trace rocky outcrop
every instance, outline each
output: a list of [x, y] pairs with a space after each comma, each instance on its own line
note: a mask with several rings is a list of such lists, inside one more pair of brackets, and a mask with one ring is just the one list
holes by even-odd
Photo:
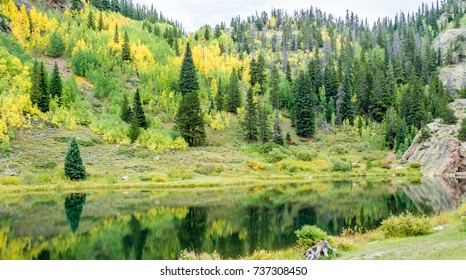
[[[458, 172], [466, 172], [466, 144], [458, 140], [457, 135], [460, 125], [460, 121], [454, 125], [444, 125], [441, 120], [437, 120], [432, 123], [428, 124], [427, 127], [431, 135], [429, 139], [423, 141], [421, 133], [418, 134], [413, 141], [413, 143], [403, 156], [403, 160], [410, 162], [416, 162], [421, 164], [421, 170], [425, 175], [432, 176], [453, 177]], [[459, 120], [466, 117], [465, 108], [466, 110], [466, 99], [459, 99], [449, 105], [454, 111]]]

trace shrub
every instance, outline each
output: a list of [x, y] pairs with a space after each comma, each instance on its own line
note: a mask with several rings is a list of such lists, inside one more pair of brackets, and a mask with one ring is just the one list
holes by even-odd
[[351, 239], [343, 237], [332, 237], [331, 242], [334, 247], [339, 250], [344, 251], [349, 251], [355, 248], [354, 242]]
[[22, 183], [22, 182], [21, 178], [14, 176], [3, 176], [5, 177], [0, 177], [0, 185], [21, 185]]
[[222, 258], [217, 252], [209, 253], [197, 253], [192, 251], [184, 250], [180, 252], [179, 260], [222, 260]]
[[328, 240], [329, 238], [328, 234], [324, 231], [316, 226], [306, 225], [305, 225], [300, 229], [294, 232], [298, 238], [298, 241], [297, 241], [299, 245], [303, 245], [307, 247], [311, 247], [321, 240]]
[[150, 180], [153, 182], [168, 182], [168, 176], [164, 174], [154, 173], [153, 173], [149, 175]]
[[279, 146], [272, 142], [267, 142], [259, 147], [259, 152], [262, 154], [267, 154], [273, 150], [271, 149], [278, 148], [278, 147]]
[[410, 168], [416, 170], [420, 170], [421, 166], [421, 164], [417, 162], [414, 162], [410, 164]]
[[267, 165], [264, 164], [259, 162], [252, 161], [248, 161], [248, 167], [256, 171], [260, 171], [267, 170]]
[[192, 179], [194, 178], [194, 174], [192, 170], [178, 169], [173, 169], [168, 172], [168, 177], [171, 179], [176, 179], [187, 180]]
[[270, 162], [278, 162], [288, 157], [287, 155], [282, 152], [279, 148], [274, 148], [269, 152], [268, 152], [267, 156]]
[[385, 169], [390, 169], [391, 162], [390, 160], [382, 159], [384, 160], [379, 160], [374, 162], [374, 165], [380, 168]]
[[300, 151], [296, 154], [296, 158], [302, 161], [312, 161], [312, 160], [315, 156], [312, 152], [308, 151]]
[[431, 232], [432, 227], [430, 219], [422, 216], [419, 217], [409, 213], [405, 214], [402, 214], [398, 216], [392, 216], [385, 220], [381, 223], [380, 229], [386, 237], [401, 237], [414, 236], [426, 234]]
[[5, 154], [11, 152], [12, 148], [11, 150], [11, 145], [9, 141], [7, 140], [3, 140], [0, 145], [0, 148], [1, 152]]
[[221, 164], [207, 164], [199, 166], [198, 167], [198, 168], [194, 171], [200, 174], [209, 175], [217, 175], [225, 171], [225, 169], [223, 165]]
[[86, 71], [87, 72], [94, 69], [97, 65], [98, 64], [98, 60], [96, 56], [93, 52], [87, 51], [80, 51], [74, 55], [71, 59], [72, 67], [73, 72], [77, 75], [82, 77], [86, 75]]
[[343, 155], [348, 153], [348, 150], [344, 147], [340, 145], [335, 145], [330, 148], [330, 154], [337, 155]]
[[351, 162], [346, 161], [339, 158], [333, 158], [331, 159], [332, 163], [332, 171], [339, 171], [344, 172], [351, 171], [352, 167]]
[[460, 141], [466, 141], [466, 119], [463, 119], [461, 125], [460, 129], [458, 133], [458, 137]]
[[50, 41], [49, 43], [50, 47], [48, 51], [48, 55], [55, 58], [62, 56], [65, 49], [65, 45], [61, 36], [56, 32], [55, 32], [51, 34]]
[[33, 166], [38, 169], [52, 169], [56, 167], [57, 165], [57, 163], [52, 161], [43, 160], [39, 160], [38, 162], [33, 163]]

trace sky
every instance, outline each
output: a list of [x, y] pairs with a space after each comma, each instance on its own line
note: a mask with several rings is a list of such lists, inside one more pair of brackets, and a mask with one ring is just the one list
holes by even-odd
[[[229, 26], [231, 18], [240, 15], [244, 19], [248, 16], [252, 15], [256, 12], [266, 11], [269, 15], [272, 7], [288, 10], [290, 14], [295, 10], [312, 6], [320, 8], [323, 12], [332, 13], [338, 17], [346, 15], [346, 10], [352, 11], [363, 19], [367, 18], [371, 24], [379, 17], [383, 17], [387, 16], [392, 17], [401, 10], [406, 13], [416, 11], [418, 7], [424, 1], [420, 0], [330, 0], [219, 0], [133, 0], [133, 2], [143, 3], [149, 6], [153, 4], [158, 11], [162, 11], [164, 16], [181, 22], [187, 32], [191, 32], [206, 24], [213, 26], [223, 21]], [[429, 6], [431, 2], [428, 0]]]

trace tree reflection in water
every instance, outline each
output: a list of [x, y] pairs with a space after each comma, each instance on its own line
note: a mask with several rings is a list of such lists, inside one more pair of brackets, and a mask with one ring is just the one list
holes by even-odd
[[65, 198], [64, 206], [67, 219], [73, 233], [75, 233], [77, 230], [79, 226], [82, 211], [84, 206], [86, 202], [86, 196], [88, 195], [81, 193], [73, 193]]

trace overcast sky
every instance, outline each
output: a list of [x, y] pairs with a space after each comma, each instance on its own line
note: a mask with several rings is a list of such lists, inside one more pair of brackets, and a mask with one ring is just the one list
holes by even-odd
[[[145, 3], [149, 6], [153, 4], [158, 11], [162, 11], [165, 17], [176, 19], [181, 22], [188, 32], [196, 30], [201, 26], [207, 24], [214, 25], [222, 21], [226, 22], [228, 27], [232, 17], [239, 15], [243, 18], [261, 11], [265, 11], [270, 15], [271, 8], [281, 8], [292, 12], [296, 9], [305, 8], [312, 6], [317, 7], [328, 14], [331, 13], [337, 16], [345, 16], [347, 9], [353, 12], [363, 19], [367, 18], [371, 24], [379, 17], [383, 17], [387, 16], [392, 17], [401, 10], [405, 12], [409, 12], [416, 11], [418, 6], [425, 1], [419, 0], [315, 0], [201, 0], [133, 0], [133, 2]], [[430, 0], [426, 2], [430, 5]]]

